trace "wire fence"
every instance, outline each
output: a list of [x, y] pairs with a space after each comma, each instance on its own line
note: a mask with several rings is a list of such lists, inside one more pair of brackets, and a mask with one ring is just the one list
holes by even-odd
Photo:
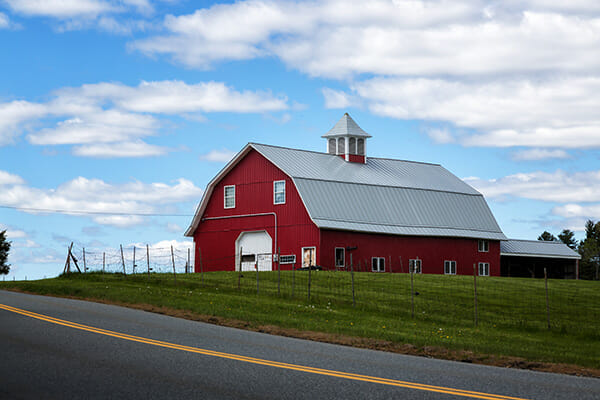
[[271, 254], [239, 255], [207, 259], [199, 258], [196, 273], [177, 278], [178, 274], [193, 272], [193, 251], [187, 248], [130, 246], [109, 250], [85, 249], [75, 246], [72, 253], [82, 271], [133, 274], [170, 273], [176, 282], [213, 289], [223, 293], [236, 293], [246, 296], [254, 295], [296, 300], [326, 307], [353, 307], [366, 313], [372, 312], [395, 319], [417, 319], [426, 321], [476, 326], [480, 324], [521, 329], [559, 329], [597, 336], [597, 324], [589, 321], [600, 321], [600, 282], [550, 279], [483, 277], [473, 268], [473, 276], [420, 274], [399, 259], [394, 265], [389, 258], [383, 271], [377, 262], [375, 268], [369, 260], [359, 260], [342, 268], [301, 268], [301, 261], [285, 264], [278, 261], [289, 261]]

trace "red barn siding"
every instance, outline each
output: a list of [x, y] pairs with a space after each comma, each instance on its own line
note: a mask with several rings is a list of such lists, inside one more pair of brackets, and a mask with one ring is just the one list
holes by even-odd
[[[321, 238], [320, 255], [318, 254], [320, 265], [327, 269], [333, 268], [335, 264], [335, 247], [358, 247], [352, 253], [354, 265], [357, 269], [360, 261], [361, 270], [371, 270], [371, 257], [385, 257], [386, 271], [401, 272], [408, 272], [408, 260], [418, 258], [422, 260], [422, 273], [444, 274], [444, 260], [456, 261], [456, 274], [473, 275], [473, 263], [486, 262], [490, 264], [490, 276], [500, 276], [500, 246], [499, 241], [489, 241], [489, 252], [478, 252], [478, 239], [432, 237], [398, 236], [328, 230], [321, 230]], [[350, 252], [346, 252], [346, 265], [350, 263]]]
[[[277, 214], [277, 244], [273, 243], [273, 253], [277, 253], [275, 246], [279, 246], [283, 255], [296, 254], [297, 263], [301, 263], [301, 247], [318, 246], [319, 238], [319, 230], [311, 220], [291, 179], [256, 151], [252, 150], [215, 186], [202, 218], [209, 218], [273, 212]], [[270, 215], [227, 219], [204, 220], [200, 223], [194, 234], [196, 250], [200, 249], [204, 271], [227, 270], [235, 270], [235, 243], [241, 232], [266, 230], [275, 242], [275, 218]], [[273, 205], [273, 181], [286, 180], [286, 204]], [[224, 209], [224, 186], [235, 185], [235, 208]], [[200, 272], [200, 257], [196, 256], [195, 272]], [[282, 269], [290, 269], [292, 265], [282, 265]]]

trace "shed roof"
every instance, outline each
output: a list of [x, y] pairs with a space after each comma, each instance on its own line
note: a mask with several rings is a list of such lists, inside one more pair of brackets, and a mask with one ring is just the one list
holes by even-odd
[[369, 158], [368, 163], [348, 163], [338, 156], [325, 153], [293, 149], [254, 143], [249, 143], [209, 185], [192, 223], [185, 235], [191, 236], [198, 225], [204, 209], [203, 205], [217, 182], [249, 151], [253, 149], [262, 155], [292, 179], [312, 221], [320, 228], [402, 235], [462, 237], [501, 240], [506, 239], [481, 194], [438, 164], [376, 158]]
[[556, 258], [581, 259], [581, 256], [562, 242], [556, 241], [524, 240], [509, 239], [500, 243], [501, 252], [501, 256], [541, 257], [539, 258]]

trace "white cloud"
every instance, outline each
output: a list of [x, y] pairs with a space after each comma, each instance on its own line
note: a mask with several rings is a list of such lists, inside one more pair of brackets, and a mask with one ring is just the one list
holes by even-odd
[[323, 88], [322, 92], [325, 102], [325, 108], [330, 109], [347, 108], [353, 106], [357, 101], [353, 96], [343, 91], [336, 90], [328, 88]]
[[3, 185], [11, 185], [22, 184], [25, 182], [24, 181], [20, 176], [9, 173], [5, 171], [0, 170], [0, 186]]
[[[171, 185], [163, 183], [144, 183], [137, 181], [117, 185], [108, 183], [101, 180], [79, 177], [64, 183], [53, 189], [44, 189], [31, 187], [21, 184], [6, 186], [0, 193], [0, 204], [28, 209], [57, 210], [61, 213], [68, 215], [80, 215], [94, 219], [97, 223], [123, 227], [141, 223], [145, 221], [145, 216], [131, 214], [147, 214], [160, 213], [164, 206], [172, 206], [183, 202], [196, 201], [202, 196], [202, 190], [194, 185], [191, 181], [181, 178]], [[22, 210], [25, 212], [38, 214], [44, 211]], [[96, 213], [103, 214], [82, 214], [77, 211]]]
[[106, 1], [96, 0], [4, 0], [13, 12], [29, 16], [41, 16], [59, 18], [88, 17], [88, 18], [95, 17], [104, 13], [117, 11], [117, 8]]
[[0, 104], [0, 145], [11, 143], [22, 132], [31, 132], [26, 136], [29, 142], [36, 145], [62, 145], [66, 144], [87, 145], [73, 148], [73, 153], [80, 156], [103, 157], [139, 157], [165, 154], [169, 149], [144, 143], [141, 138], [155, 135], [159, 132], [163, 115], [178, 114], [188, 118], [191, 113], [229, 112], [242, 113], [261, 113], [288, 109], [287, 99], [283, 96], [276, 96], [266, 91], [239, 91], [220, 82], [202, 82], [191, 85], [181, 81], [159, 81], [155, 82], [142, 82], [137, 86], [129, 86], [118, 83], [99, 83], [59, 89], [52, 93], [52, 97], [46, 103], [36, 103], [20, 100]]
[[356, 74], [411, 75], [477, 75], [517, 73], [558, 69], [565, 71], [596, 71], [600, 65], [600, 59], [594, 55], [600, 43], [598, 14], [592, 2], [582, 2], [581, 6], [559, 7], [541, 1], [489, 5], [476, 1], [412, 1], [408, 2], [376, 0], [368, 2], [350, 2], [339, 0], [301, 2], [249, 0], [225, 5], [221, 4], [186, 15], [165, 17], [164, 26], [168, 33], [131, 43], [133, 47], [147, 54], [164, 54], [190, 67], [207, 68], [219, 61], [239, 60], [276, 55], [289, 65], [314, 76], [341, 78]]
[[6, 29], [10, 27], [11, 25], [9, 18], [4, 13], [0, 12], [0, 29]]
[[16, 229], [14, 229], [11, 227], [0, 223], [0, 231], [6, 231], [6, 236], [8, 240], [9, 240], [28, 237], [27, 236], [26, 232]]
[[[559, 206], [552, 209], [552, 214], [568, 218], [582, 218], [595, 220], [600, 217], [600, 204], [597, 204], [582, 206], [578, 204], [568, 204]], [[581, 226], [585, 226], [582, 223]]]
[[548, 202], [567, 203], [573, 202], [584, 203], [600, 202], [600, 171], [575, 172], [571, 173], [559, 170], [552, 173], [538, 171], [529, 173], [520, 173], [496, 179], [485, 180], [472, 177], [463, 179], [469, 184], [473, 186], [489, 199], [502, 201], [513, 197], [517, 197]]
[[512, 158], [517, 161], [532, 161], [552, 159], [567, 159], [572, 157], [566, 151], [557, 149], [544, 149], [535, 148], [531, 149], [518, 151], [513, 153]]
[[167, 231], [173, 233], [179, 233], [183, 232], [183, 228], [179, 226], [180, 225], [174, 223], [168, 222], [166, 226]]
[[471, 146], [506, 147], [515, 146], [581, 148], [600, 147], [600, 122], [597, 111], [600, 107], [600, 77], [565, 77], [560, 79], [548, 80], [507, 79], [487, 82], [464, 82], [434, 79], [375, 78], [355, 84], [352, 89], [367, 103], [373, 113], [400, 119], [417, 119], [449, 122], [459, 127], [477, 130], [477, 133], [464, 134], [457, 140], [464, 145]]
[[426, 132], [429, 137], [436, 143], [444, 144], [447, 143], [451, 143], [455, 142], [455, 139], [451, 133], [448, 129], [442, 129], [436, 128], [434, 129], [430, 129]]
[[78, 156], [100, 158], [136, 157], [160, 156], [168, 152], [169, 148], [148, 144], [142, 141], [137, 141], [133, 142], [119, 143], [96, 144], [73, 147], [73, 154]]
[[212, 150], [208, 153], [201, 155], [200, 158], [202, 160], [214, 162], [220, 162], [225, 163], [230, 161], [236, 153], [232, 151], [225, 149], [220, 150]]

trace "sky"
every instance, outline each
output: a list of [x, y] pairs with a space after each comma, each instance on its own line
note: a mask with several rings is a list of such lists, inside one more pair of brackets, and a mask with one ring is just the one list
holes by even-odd
[[183, 236], [207, 184], [246, 143], [254, 142], [319, 151], [327, 150], [322, 137], [346, 112], [369, 134], [368, 156], [438, 163], [483, 193], [502, 230], [508, 238], [535, 239], [544, 229], [556, 234], [571, 228], [581, 240], [586, 219], [600, 220], [600, 3], [596, 1], [511, 0], [315, 1], [247, 1], [227, 2], [159, 0], [0, 0], [0, 230], [6, 230], [12, 246], [9, 258], [11, 273], [3, 279], [36, 279], [58, 275], [63, 269], [69, 243], [90, 253], [116, 252], [122, 244], [128, 253], [134, 245], [165, 249], [173, 245], [181, 258], [191, 241]]

